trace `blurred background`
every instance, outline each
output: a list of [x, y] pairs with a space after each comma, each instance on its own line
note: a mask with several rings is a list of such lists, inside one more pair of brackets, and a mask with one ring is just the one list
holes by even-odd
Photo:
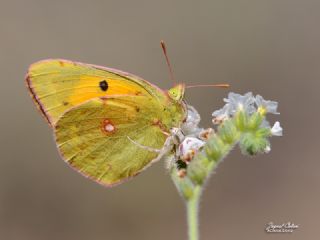
[[[34, 107], [24, 83], [24, 76], [30, 63], [47, 58], [62, 58], [113, 67], [133, 73], [146, 79], [165, 89], [172, 85], [159, 43], [162, 38], [166, 41], [176, 78], [188, 84], [229, 82], [232, 86], [231, 91], [242, 93], [249, 91], [279, 102], [280, 115], [270, 120], [279, 119], [284, 129], [284, 137], [272, 139], [272, 153], [252, 158], [243, 156], [236, 148], [218, 168], [208, 183], [202, 199], [200, 225], [202, 240], [217, 239], [317, 239], [319, 234], [320, 199], [319, 148], [320, 58], [320, 1], [316, 0], [228, 0], [192, 1], [188, 0], [136, 1], [97, 0], [93, 1], [0, 0], [0, 100], [1, 110], [0, 125], [1, 129], [0, 190], [0, 240], [38, 240], [73, 239], [118, 240], [127, 239], [136, 240], [187, 239], [184, 205], [171, 181], [163, 162], [159, 162], [131, 181], [110, 189], [104, 188], [72, 171], [59, 157], [50, 129]], [[222, 100], [230, 90], [202, 88], [187, 90], [187, 101], [198, 109], [202, 117], [202, 126], [210, 126], [212, 111], [223, 106]], [[279, 224], [290, 222], [300, 225], [292, 234], [267, 234], [264, 229], [267, 223], [272, 222]]]

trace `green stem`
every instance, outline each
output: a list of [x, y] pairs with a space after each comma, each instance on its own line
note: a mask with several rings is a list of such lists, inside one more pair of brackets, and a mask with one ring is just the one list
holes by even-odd
[[199, 203], [201, 192], [201, 188], [200, 186], [196, 186], [193, 193], [192, 197], [187, 200], [187, 212], [188, 226], [188, 230], [189, 240], [199, 240]]

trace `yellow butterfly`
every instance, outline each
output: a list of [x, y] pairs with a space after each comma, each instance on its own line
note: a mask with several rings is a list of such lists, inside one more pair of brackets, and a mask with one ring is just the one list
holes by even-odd
[[179, 84], [167, 91], [162, 90], [148, 82], [134, 75], [114, 69], [58, 59], [52, 59], [38, 62], [31, 65], [26, 76], [27, 85], [34, 102], [54, 131], [56, 142], [62, 157], [68, 164], [85, 176], [90, 178], [103, 185], [112, 186], [138, 174], [160, 156], [160, 151], [153, 151], [153, 149], [161, 149], [170, 135], [170, 129], [179, 128], [186, 118], [186, 105], [183, 100], [185, 88], [184, 84]]
[[[56, 142], [62, 157], [68, 164], [85, 176], [105, 186], [112, 186], [136, 175], [155, 161], [159, 159], [170, 150], [172, 137], [185, 121], [187, 117], [187, 106], [184, 100], [185, 84], [178, 84], [166, 92], [148, 82], [134, 75], [119, 70], [88, 64], [59, 59], [49, 59], [32, 64], [29, 69], [26, 78], [27, 85], [35, 104], [54, 131]], [[167, 56], [165, 44], [161, 40], [161, 44], [172, 78], [173, 75], [169, 60]], [[228, 87], [228, 84], [216, 84], [214, 85], [195, 85], [202, 86]]]

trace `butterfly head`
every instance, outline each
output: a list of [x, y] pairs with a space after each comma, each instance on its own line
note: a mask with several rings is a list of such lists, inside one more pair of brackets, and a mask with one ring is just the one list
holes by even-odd
[[179, 84], [177, 85], [172, 88], [168, 90], [168, 94], [170, 98], [178, 102], [181, 102], [183, 100], [185, 91], [185, 84]]

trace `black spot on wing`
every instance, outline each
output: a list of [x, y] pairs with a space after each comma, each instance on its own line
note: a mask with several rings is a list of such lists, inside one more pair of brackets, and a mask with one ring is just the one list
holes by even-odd
[[108, 84], [106, 80], [103, 80], [99, 82], [99, 86], [102, 91], [107, 91], [108, 87]]

